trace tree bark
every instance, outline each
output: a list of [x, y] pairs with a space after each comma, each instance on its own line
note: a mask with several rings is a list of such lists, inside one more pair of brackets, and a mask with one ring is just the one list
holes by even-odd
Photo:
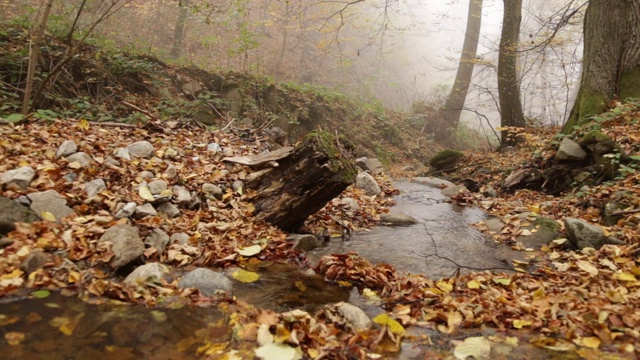
[[257, 219], [266, 221], [284, 230], [294, 232], [300, 228], [308, 217], [316, 212], [337, 196], [353, 182], [357, 172], [353, 157], [331, 134], [321, 131], [314, 131], [307, 135], [302, 143], [296, 147], [292, 153], [284, 159], [278, 160], [278, 166], [257, 171], [249, 175], [245, 181], [246, 188], [256, 190], [256, 194], [253, 199]]
[[[500, 45], [499, 49], [498, 72], [498, 88], [500, 108], [501, 122], [501, 127], [521, 127], [525, 126], [525, 122], [522, 109], [520, 94], [520, 85], [517, 73], [517, 51], [519, 43], [519, 39], [521, 19], [522, 0], [504, 0], [504, 11]], [[515, 140], [508, 131], [502, 130], [502, 145], [507, 145], [515, 143]]]
[[631, 97], [640, 97], [640, 0], [620, 0], [616, 1], [598, 0], [591, 0], [587, 9], [584, 22], [584, 49], [582, 74], [579, 92], [568, 120], [563, 129], [565, 133], [571, 132], [574, 126], [584, 123], [589, 117], [604, 112], [612, 100], [624, 100]]
[[178, 17], [175, 28], [173, 42], [170, 54], [171, 58], [176, 59], [179, 57], [182, 52], [185, 30], [186, 25], [188, 16], [188, 4], [186, 0], [182, 0], [179, 4], [179, 12]]
[[436, 132], [436, 141], [443, 143], [447, 143], [457, 127], [468, 92], [472, 78], [474, 66], [477, 56], [477, 50], [480, 34], [482, 14], [483, 0], [469, 0], [468, 16], [464, 42], [455, 81], [450, 93], [446, 100], [444, 107], [440, 110], [441, 123], [447, 127]]

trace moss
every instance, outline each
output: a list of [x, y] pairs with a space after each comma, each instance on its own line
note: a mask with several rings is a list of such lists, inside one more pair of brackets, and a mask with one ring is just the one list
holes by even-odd
[[599, 130], [591, 130], [583, 136], [581, 140], [580, 139], [580, 144], [584, 145], [588, 145], [592, 144], [609, 142], [613, 141], [613, 139]]
[[429, 165], [438, 170], [445, 169], [451, 167], [461, 160], [463, 156], [462, 152], [450, 149], [445, 149], [437, 154], [429, 160]]
[[560, 229], [560, 225], [554, 220], [549, 218], [543, 217], [537, 217], [533, 224], [535, 226], [549, 231], [553, 233], [557, 233]]
[[624, 74], [620, 82], [619, 90], [619, 97], [621, 100], [625, 100], [629, 98], [640, 98], [640, 66], [636, 66], [636, 67], [629, 71]]
[[357, 174], [357, 170], [353, 163], [349, 159], [348, 157], [344, 156], [338, 148], [335, 141], [335, 137], [328, 132], [320, 130], [313, 130], [305, 136], [305, 143], [313, 142], [329, 157], [329, 167], [339, 175], [341, 180], [348, 183], [352, 183], [355, 181]]
[[578, 108], [574, 108], [570, 118], [565, 125], [562, 132], [566, 134], [573, 132], [575, 126], [581, 125], [587, 122], [589, 117], [591, 116], [600, 114], [606, 110], [607, 101], [607, 97], [599, 91], [591, 90], [583, 90], [578, 93]]

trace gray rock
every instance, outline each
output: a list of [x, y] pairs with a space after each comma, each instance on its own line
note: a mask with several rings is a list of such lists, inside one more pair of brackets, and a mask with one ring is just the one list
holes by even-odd
[[154, 179], [155, 175], [153, 172], [149, 171], [142, 171], [137, 175], [143, 180], [149, 180]]
[[132, 157], [145, 158], [151, 158], [154, 154], [154, 149], [152, 144], [147, 141], [138, 141], [127, 146], [128, 151]]
[[71, 183], [75, 181], [77, 178], [77, 174], [71, 172], [64, 175], [63, 178], [67, 183]]
[[455, 185], [446, 188], [441, 191], [442, 195], [449, 197], [452, 197], [457, 195], [462, 191], [463, 191], [467, 190], [465, 186], [461, 185]]
[[143, 218], [149, 216], [156, 216], [157, 212], [151, 204], [147, 203], [144, 204], [136, 207], [135, 212], [134, 214], [136, 218]]
[[161, 213], [166, 215], [167, 217], [172, 218], [176, 217], [180, 215], [180, 211], [178, 207], [171, 203], [162, 203], [157, 207], [157, 211]]
[[6, 237], [1, 237], [0, 240], [0, 249], [11, 245], [15, 242], [11, 239]]
[[373, 175], [377, 175], [383, 173], [384, 169], [382, 163], [376, 158], [372, 158], [362, 157], [355, 160], [358, 167], [360, 167], [363, 171], [367, 171]]
[[201, 203], [201, 199], [200, 198], [196, 192], [191, 192], [191, 199], [187, 206], [188, 209], [195, 209], [199, 207]]
[[19, 267], [27, 274], [28, 274], [41, 268], [48, 262], [48, 256], [40, 249], [36, 249], [29, 254], [21, 263]]
[[285, 239], [289, 241], [294, 242], [293, 249], [296, 250], [306, 251], [310, 251], [320, 246], [320, 242], [317, 237], [311, 234], [291, 234]]
[[122, 208], [118, 210], [114, 216], [119, 219], [121, 218], [128, 217], [132, 216], [135, 212], [138, 205], [134, 202], [130, 202], [126, 204], [122, 207]]
[[167, 178], [167, 179], [171, 179], [176, 177], [178, 173], [177, 174], [177, 170], [175, 166], [171, 164], [170, 163], [165, 171], [164, 170], [163, 176]]
[[363, 331], [371, 329], [373, 327], [373, 323], [366, 314], [363, 310], [349, 303], [343, 302], [338, 303], [325, 306], [325, 310], [336, 315], [340, 316], [344, 319], [345, 323], [356, 331]]
[[587, 157], [587, 153], [579, 144], [574, 141], [570, 139], [565, 137], [562, 141], [558, 150], [555, 157], [559, 160], [582, 160]]
[[213, 152], [215, 153], [223, 151], [219, 144], [215, 143], [209, 143], [207, 146], [207, 151]]
[[488, 230], [495, 233], [501, 233], [502, 230], [505, 224], [499, 219], [494, 217], [491, 217], [486, 220], [485, 219], [485, 224]]
[[416, 224], [418, 223], [418, 220], [406, 214], [399, 212], [391, 212], [389, 213], [380, 215], [380, 221], [383, 225], [396, 226], [406, 226]]
[[569, 241], [575, 248], [580, 249], [587, 247], [598, 249], [606, 244], [624, 245], [625, 243], [617, 239], [605, 235], [604, 230], [600, 227], [575, 218], [565, 218], [564, 221], [565, 227]]
[[445, 180], [433, 177], [416, 177], [412, 179], [412, 182], [414, 182], [434, 187], [447, 187], [456, 186], [452, 182]]
[[170, 148], [165, 151], [164, 156], [170, 159], [175, 159], [179, 156], [179, 152], [176, 150], [172, 148]]
[[187, 244], [189, 241], [190, 236], [188, 234], [184, 233], [175, 233], [171, 235], [170, 239], [170, 243], [173, 244]]
[[373, 177], [369, 174], [364, 172], [360, 172], [356, 178], [356, 186], [364, 191], [366, 194], [371, 196], [379, 194], [381, 190], [379, 186]]
[[537, 216], [535, 220], [529, 226], [523, 226], [523, 229], [531, 231], [531, 235], [527, 236], [518, 236], [515, 241], [521, 242], [525, 247], [529, 248], [540, 249], [544, 246], [549, 244], [552, 241], [560, 237], [560, 226], [554, 219]]
[[235, 180], [232, 184], [232, 188], [234, 192], [235, 192], [242, 195], [245, 191], [245, 186], [242, 180]]
[[85, 184], [85, 190], [87, 194], [88, 197], [91, 197], [106, 189], [106, 184], [104, 180], [102, 179], [95, 179]]
[[210, 198], [212, 197], [219, 200], [222, 199], [223, 191], [221, 187], [210, 183], [206, 183], [202, 185], [202, 191], [207, 195], [211, 195], [206, 198]]
[[73, 154], [77, 152], [78, 148], [75, 142], [68, 140], [62, 143], [59, 147], [56, 153], [56, 157], [60, 158], [61, 157], [66, 157]]
[[125, 278], [124, 283], [129, 284], [143, 284], [148, 282], [152, 282], [160, 280], [165, 274], [169, 272], [168, 267], [162, 264], [155, 262], [157, 263], [148, 263], [144, 265], [138, 267]]
[[144, 243], [147, 246], [156, 248], [160, 252], [158, 253], [163, 253], [165, 248], [169, 242], [170, 238], [168, 234], [162, 230], [156, 228], [151, 231], [149, 235], [145, 238]]
[[216, 292], [221, 290], [227, 292], [230, 296], [232, 293], [232, 283], [227, 277], [222, 274], [206, 268], [196, 268], [182, 277], [178, 283], [178, 288], [184, 289], [185, 288], [197, 288], [204, 296], [212, 296], [216, 294]]
[[109, 156], [105, 158], [104, 163], [109, 165], [117, 167], [121, 166], [120, 162], [113, 158]]
[[67, 200], [54, 190], [49, 190], [47, 191], [28, 194], [28, 196], [31, 201], [31, 208], [40, 218], [45, 211], [55, 216], [56, 222], [65, 217], [74, 214], [74, 210], [66, 206]]
[[[30, 209], [26, 207], [21, 205], [15, 201], [11, 199], [4, 197], [0, 196], [0, 222], [8, 223], [6, 224], [7, 229], [11, 226], [16, 227], [12, 224], [17, 222], [30, 223], [38, 220], [38, 217]], [[5, 235], [8, 231], [4, 232]]]
[[126, 148], [117, 148], [114, 153], [114, 156], [117, 158], [124, 160], [131, 160], [131, 154], [130, 154], [128, 149]]
[[174, 199], [176, 203], [180, 206], [186, 206], [190, 203], [191, 199], [191, 195], [188, 190], [184, 187], [183, 186], [175, 185], [173, 188]]
[[480, 191], [482, 194], [483, 195], [487, 197], [496, 197], [497, 195], [497, 193], [495, 189], [490, 185], [486, 185], [486, 186], [481, 187]]
[[360, 210], [360, 207], [358, 203], [355, 199], [347, 197], [344, 198], [339, 202], [343, 205], [347, 206], [350, 210], [355, 211]]
[[68, 163], [72, 163], [76, 162], [79, 163], [82, 168], [86, 168], [90, 167], [92, 160], [91, 156], [86, 153], [82, 152], [77, 152], [65, 158], [70, 162]]
[[167, 190], [167, 185], [166, 181], [162, 180], [155, 180], [148, 183], [148, 188], [151, 193], [152, 194], [157, 195], [161, 193], [166, 190]]
[[125, 224], [119, 224], [113, 226], [106, 230], [104, 234], [100, 237], [99, 242], [111, 242], [111, 249], [115, 255], [108, 264], [113, 268], [117, 268], [125, 265], [143, 255], [144, 251], [144, 245], [139, 236], [138, 228]]
[[26, 189], [30, 184], [33, 180], [36, 174], [34, 170], [31, 167], [25, 166], [17, 169], [7, 171], [0, 176], [0, 183], [4, 184], [7, 188], [13, 190]]

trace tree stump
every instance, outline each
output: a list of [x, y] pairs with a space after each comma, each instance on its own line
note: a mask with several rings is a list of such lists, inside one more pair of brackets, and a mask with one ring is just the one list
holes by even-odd
[[245, 182], [246, 188], [256, 190], [253, 200], [257, 219], [266, 221], [286, 231], [297, 231], [309, 216], [315, 213], [355, 181], [357, 172], [353, 156], [347, 145], [342, 143], [329, 133], [322, 131], [314, 131], [306, 135], [301, 143], [295, 147], [289, 155], [277, 161], [277, 166], [256, 171], [248, 176]]

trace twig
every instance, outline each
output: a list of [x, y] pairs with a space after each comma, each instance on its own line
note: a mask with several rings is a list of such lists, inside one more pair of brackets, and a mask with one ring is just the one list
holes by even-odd
[[148, 117], [152, 120], [158, 121], [160, 119], [153, 115], [148, 111], [143, 109], [137, 106], [125, 101], [123, 101], [122, 104], [130, 108], [143, 114]]
[[640, 212], [640, 209], [633, 209], [631, 210], [627, 210], [617, 211], [610, 214], [614, 216], [619, 215], [624, 215], [638, 213]]

